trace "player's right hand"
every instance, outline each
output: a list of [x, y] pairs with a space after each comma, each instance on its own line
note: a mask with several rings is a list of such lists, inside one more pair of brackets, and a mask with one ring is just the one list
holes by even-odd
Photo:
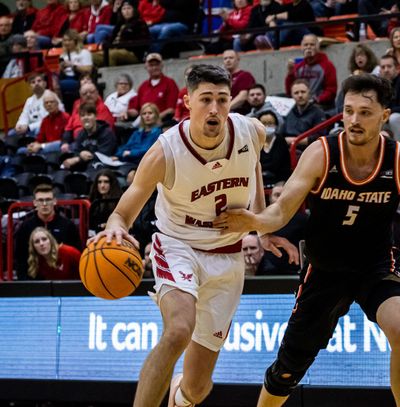
[[138, 241], [123, 228], [121, 227], [112, 227], [100, 232], [91, 238], [87, 240], [87, 246], [91, 243], [96, 244], [102, 237], [106, 237], [106, 242], [109, 243], [114, 239], [118, 245], [122, 245], [122, 240], [124, 239], [128, 241], [134, 245], [138, 250], [140, 246]]

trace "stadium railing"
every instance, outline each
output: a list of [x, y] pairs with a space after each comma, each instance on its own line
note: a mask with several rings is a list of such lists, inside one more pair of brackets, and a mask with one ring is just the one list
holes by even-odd
[[[86, 242], [88, 230], [88, 226], [90, 202], [84, 199], [72, 200], [65, 200], [61, 199], [57, 201], [57, 208], [71, 211], [71, 214], [70, 218], [79, 221], [78, 227], [82, 245]], [[13, 214], [22, 210], [32, 210], [34, 207], [32, 202], [16, 202], [11, 204], [8, 210], [7, 229], [7, 268], [6, 273], [7, 281], [13, 281], [14, 259], [14, 239], [15, 225], [16, 223]], [[2, 280], [2, 274], [0, 274], [0, 280]], [[26, 242], [27, 246], [28, 242]]]

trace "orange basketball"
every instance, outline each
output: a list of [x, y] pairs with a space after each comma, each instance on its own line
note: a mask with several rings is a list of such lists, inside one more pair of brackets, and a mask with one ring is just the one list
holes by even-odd
[[136, 248], [128, 240], [123, 240], [121, 245], [117, 245], [116, 241], [113, 239], [111, 243], [106, 243], [106, 238], [102, 237], [96, 244], [90, 243], [84, 251], [80, 259], [79, 269], [81, 279], [85, 287], [95, 296], [105, 299], [118, 299], [129, 295], [137, 288], [141, 281], [143, 273], [143, 266], [141, 257]]

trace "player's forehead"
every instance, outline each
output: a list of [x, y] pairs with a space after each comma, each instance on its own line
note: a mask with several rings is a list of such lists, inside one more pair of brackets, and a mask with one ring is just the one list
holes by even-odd
[[353, 92], [351, 91], [347, 92], [344, 98], [344, 107], [359, 108], [370, 108], [368, 109], [376, 108], [379, 103], [377, 99], [377, 95], [376, 91], [372, 90], [366, 90], [361, 92]]
[[228, 86], [224, 84], [215, 84], [208, 82], [203, 82], [198, 85], [198, 87], [194, 90], [193, 95], [194, 95], [199, 97], [207, 95], [214, 96], [230, 96], [230, 90]]

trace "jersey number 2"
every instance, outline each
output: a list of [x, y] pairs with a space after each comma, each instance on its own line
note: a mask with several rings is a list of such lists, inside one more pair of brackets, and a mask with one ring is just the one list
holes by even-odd
[[353, 225], [360, 209], [360, 206], [350, 205], [349, 205], [347, 213], [345, 217], [345, 220], [343, 220], [342, 225]]
[[220, 215], [220, 214], [226, 210], [227, 204], [227, 198], [226, 194], [222, 194], [215, 197], [215, 206], [216, 216]]

